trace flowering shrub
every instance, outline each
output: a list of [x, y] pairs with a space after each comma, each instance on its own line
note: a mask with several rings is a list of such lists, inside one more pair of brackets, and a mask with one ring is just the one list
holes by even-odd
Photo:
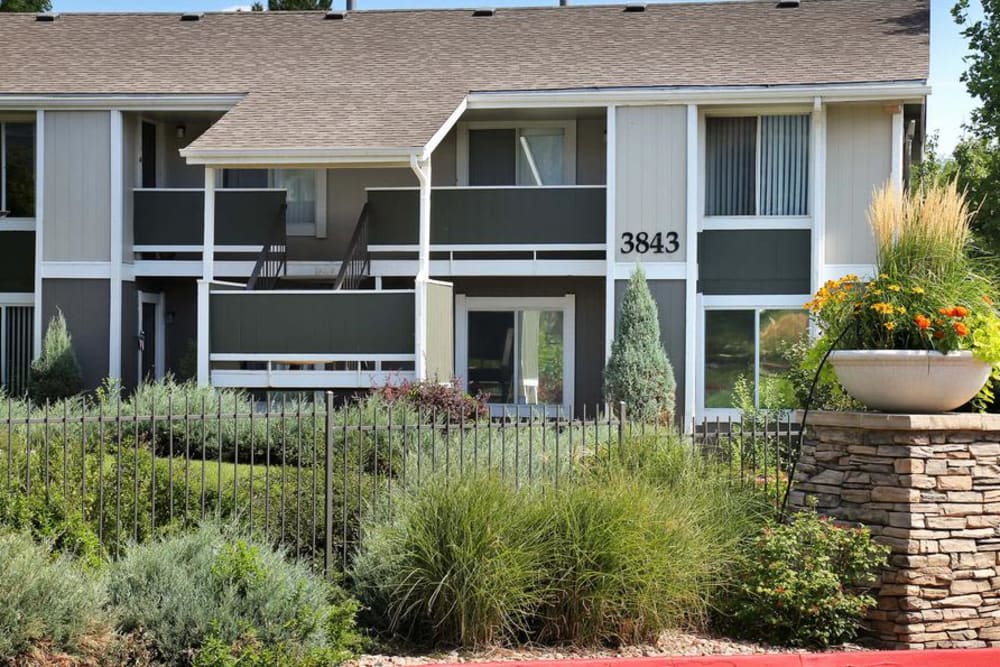
[[728, 604], [726, 621], [737, 635], [774, 644], [823, 647], [850, 640], [855, 636], [865, 612], [876, 603], [873, 597], [859, 589], [872, 583], [879, 569], [885, 564], [889, 549], [872, 541], [868, 528], [842, 528], [810, 509], [796, 514], [792, 523], [767, 527], [750, 549], [733, 595]]
[[[866, 281], [853, 274], [825, 283], [806, 306], [826, 338], [825, 345], [841, 336], [840, 348], [872, 350], [930, 350], [940, 352], [970, 351], [979, 359], [994, 365], [993, 380], [1000, 381], [1000, 316], [994, 300], [997, 290], [992, 265], [974, 251], [969, 222], [971, 214], [964, 196], [954, 183], [936, 182], [903, 196], [888, 185], [875, 193], [868, 215], [876, 245], [878, 274]], [[981, 404], [993, 401], [989, 385], [980, 396]]]
[[926, 288], [904, 277], [893, 278], [883, 272], [876, 278], [864, 282], [853, 274], [826, 283], [806, 306], [823, 330], [837, 333], [847, 327], [842, 346], [853, 349], [901, 349], [934, 350], [944, 353], [961, 350], [971, 350], [992, 363], [1000, 360], [994, 352], [992, 339], [1000, 336], [1000, 321], [991, 296], [985, 292], [980, 295], [978, 304], [941, 303], [939, 295], [929, 294]]
[[396, 401], [406, 401], [426, 418], [436, 417], [451, 422], [469, 421], [488, 416], [487, 396], [481, 394], [474, 396], [470, 395], [458, 388], [459, 383], [456, 378], [449, 384], [426, 381], [422, 382], [406, 381], [395, 384], [386, 384], [377, 393], [390, 404]]

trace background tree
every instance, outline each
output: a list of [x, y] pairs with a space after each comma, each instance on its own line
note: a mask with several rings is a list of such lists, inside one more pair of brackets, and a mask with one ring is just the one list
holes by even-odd
[[0, 12], [48, 12], [52, 10], [52, 5], [51, 0], [0, 0]]
[[83, 389], [81, 370], [72, 346], [72, 339], [62, 312], [58, 310], [50, 321], [43, 341], [41, 355], [31, 366], [29, 381], [29, 395], [32, 401], [40, 403], [59, 400], [79, 394]]
[[[268, 0], [268, 11], [287, 11], [318, 10], [330, 10], [332, 5], [332, 0]], [[251, 8], [254, 11], [263, 11], [263, 5], [259, 2], [254, 2]]]
[[656, 304], [648, 288], [644, 272], [641, 267], [637, 267], [626, 288], [617, 325], [617, 334], [612, 345], [612, 353], [604, 373], [604, 394], [608, 402], [625, 402], [632, 416], [642, 421], [672, 421], [675, 402], [676, 383], [672, 367], [662, 344]]

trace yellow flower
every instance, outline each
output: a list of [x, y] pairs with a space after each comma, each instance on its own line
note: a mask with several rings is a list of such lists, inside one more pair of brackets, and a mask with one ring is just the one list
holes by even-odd
[[895, 292], [900, 292], [902, 288], [901, 287], [900, 285], [896, 284], [892, 284], [888, 285], [888, 290]]
[[875, 295], [879, 295], [880, 297], [883, 293], [883, 290], [879, 289], [874, 289], [873, 292]]
[[907, 310], [905, 306], [897, 306], [896, 308], [896, 312], [900, 314], [906, 314]]
[[880, 279], [884, 280], [889, 278], [889, 276], [888, 275], [884, 273], [880, 273], [879, 278]]
[[886, 330], [890, 331], [894, 330], [896, 326], [895, 322], [890, 321], [884, 323], [884, 326]]
[[883, 302], [877, 302], [872, 305], [871, 309], [883, 315], [892, 315], [894, 311], [894, 308], [891, 304]]
[[917, 294], [924, 294], [925, 292], [924, 288], [917, 286], [918, 287], [914, 287], [911, 289], [912, 293]]

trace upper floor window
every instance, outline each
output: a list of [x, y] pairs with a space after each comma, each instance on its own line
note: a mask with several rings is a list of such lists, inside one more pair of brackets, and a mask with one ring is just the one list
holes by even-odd
[[810, 115], [772, 115], [739, 117], [710, 117], [706, 119], [706, 149], [705, 216], [808, 216], [809, 149]]
[[523, 122], [471, 122], [460, 124], [459, 161], [464, 163], [459, 175], [460, 183], [475, 186], [539, 186], [570, 185], [575, 183], [575, 160], [576, 140], [575, 121], [527, 121]]
[[35, 130], [33, 122], [20, 122], [0, 121], [0, 218], [35, 218]]

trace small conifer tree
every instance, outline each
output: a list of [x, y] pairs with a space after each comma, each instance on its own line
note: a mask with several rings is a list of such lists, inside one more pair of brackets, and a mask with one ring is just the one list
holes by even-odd
[[29, 381], [29, 395], [32, 401], [39, 404], [47, 401], [56, 401], [79, 394], [83, 388], [82, 373], [73, 349], [71, 336], [61, 309], [50, 321], [44, 338], [40, 357], [32, 363]]
[[656, 304], [647, 285], [645, 275], [641, 267], [637, 267], [626, 288], [617, 325], [617, 334], [612, 345], [612, 353], [604, 373], [604, 392], [606, 400], [613, 403], [624, 402], [629, 413], [636, 419], [649, 422], [662, 421], [670, 423], [673, 417], [676, 386], [673, 370], [662, 344]]

